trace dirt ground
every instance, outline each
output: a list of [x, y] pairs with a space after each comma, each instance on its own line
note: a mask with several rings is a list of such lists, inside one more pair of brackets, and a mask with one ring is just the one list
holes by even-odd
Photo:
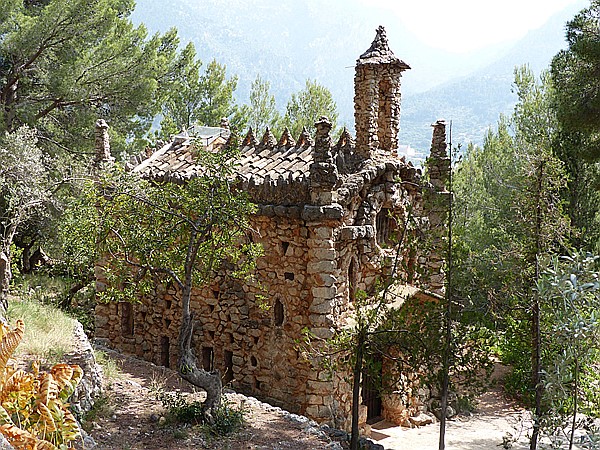
[[[321, 438], [305, 431], [306, 427], [287, 419], [278, 409], [234, 393], [227, 394], [228, 399], [236, 404], [243, 400], [248, 413], [246, 426], [231, 438], [214, 439], [208, 436], [198, 427], [186, 426], [163, 423], [164, 409], [151, 392], [152, 385], [161, 384], [169, 391], [178, 391], [200, 396], [190, 384], [179, 378], [174, 371], [111, 351], [108, 355], [115, 360], [123, 376], [106, 382], [107, 403], [100, 411], [97, 418], [85, 426], [97, 444], [97, 450], [112, 449], [144, 449], [148, 450], [169, 449], [175, 450], [195, 448], [199, 449], [264, 450], [319, 450], [334, 447], [326, 437]], [[461, 416], [448, 422], [446, 434], [446, 449], [451, 450], [496, 450], [501, 448], [505, 436], [509, 433], [517, 438], [510, 448], [518, 450], [528, 448], [526, 412], [503, 394], [501, 388], [494, 388], [480, 397], [475, 412], [470, 416]], [[414, 450], [438, 448], [439, 423], [412, 429], [396, 427], [383, 421], [373, 426], [372, 439], [390, 450], [410, 449]]]
[[[447, 421], [445, 440], [446, 450], [496, 450], [504, 448], [510, 448], [515, 450], [528, 449], [529, 445], [527, 435], [531, 425], [527, 412], [510, 399], [505, 396], [500, 388], [495, 388], [479, 397], [476, 410], [469, 416], [460, 415], [453, 419]], [[428, 425], [423, 427], [410, 429], [394, 426], [383, 421], [373, 426], [372, 439], [386, 448], [392, 450], [409, 449], [413, 450], [424, 449], [437, 449], [439, 440], [439, 423]], [[503, 447], [503, 442], [509, 433], [516, 441], [511, 440], [511, 446]]]
[[122, 373], [121, 377], [106, 381], [106, 403], [100, 409], [95, 420], [83, 425], [97, 444], [96, 450], [112, 449], [177, 450], [189, 449], [242, 450], [273, 450], [277, 449], [310, 450], [325, 449], [329, 441], [320, 439], [314, 435], [303, 431], [303, 427], [285, 418], [277, 409], [256, 401], [247, 401], [243, 396], [233, 393], [227, 394], [229, 401], [238, 404], [243, 399], [247, 413], [247, 424], [241, 431], [230, 438], [216, 439], [206, 435], [199, 426], [186, 426], [163, 423], [164, 408], [151, 392], [152, 385], [162, 384], [166, 390], [173, 392], [177, 391], [199, 396], [204, 394], [195, 393], [194, 387], [182, 379], [173, 371], [130, 357], [114, 352], [109, 352], [109, 357], [115, 360]]

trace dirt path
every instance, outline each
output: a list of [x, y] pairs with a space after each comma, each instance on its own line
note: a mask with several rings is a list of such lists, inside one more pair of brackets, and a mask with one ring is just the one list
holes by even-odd
[[[447, 450], [496, 450], [503, 448], [502, 444], [505, 436], [510, 433], [518, 440], [509, 447], [516, 450], [529, 449], [526, 426], [530, 422], [522, 420], [527, 417], [527, 413], [513, 401], [507, 398], [498, 387], [479, 397], [477, 408], [471, 416], [460, 416], [447, 422], [446, 435], [445, 441]], [[372, 439], [386, 448], [391, 450], [408, 449], [414, 450], [427, 449], [438, 449], [439, 423], [411, 429], [394, 426], [383, 422], [373, 426]]]
[[[171, 370], [113, 352], [109, 352], [109, 356], [116, 361], [122, 372], [122, 377], [108, 382], [106, 393], [110, 401], [105, 409], [88, 428], [99, 450], [111, 449], [180, 450], [194, 448], [200, 449], [239, 450], [306, 450], [339, 449], [340, 445], [323, 436], [319, 437], [312, 432], [307, 432], [307, 424], [293, 420], [279, 409], [235, 393], [227, 394], [228, 399], [235, 403], [243, 401], [247, 409], [247, 424], [242, 431], [230, 438], [218, 439], [207, 437], [199, 427], [163, 424], [164, 409], [151, 393], [152, 384], [162, 384], [167, 391], [188, 393], [199, 397], [205, 394], [196, 393], [194, 388]], [[480, 397], [475, 412], [470, 416], [461, 416], [448, 422], [446, 434], [446, 449], [451, 450], [497, 450], [502, 448], [503, 438], [509, 433], [518, 438], [511, 448], [517, 450], [528, 449], [527, 430], [522, 426], [526, 412], [513, 401], [505, 397], [500, 388], [494, 388]], [[372, 439], [390, 450], [408, 449], [413, 450], [438, 449], [439, 424], [410, 429], [394, 426], [383, 421], [373, 426]]]
[[209, 437], [198, 427], [164, 424], [160, 417], [164, 415], [164, 409], [151, 393], [151, 387], [158, 382], [164, 385], [166, 390], [173, 392], [178, 391], [200, 397], [205, 394], [195, 393], [194, 387], [177, 376], [175, 372], [143, 361], [114, 352], [108, 352], [110, 357], [116, 361], [122, 373], [122, 377], [108, 381], [106, 387], [107, 404], [103, 407], [94, 421], [85, 425], [90, 435], [96, 442], [98, 450], [112, 449], [177, 450], [189, 449], [248, 450], [318, 450], [326, 448], [329, 440], [321, 439], [305, 430], [306, 426], [289, 420], [278, 409], [252, 399], [233, 393], [226, 395], [231, 402], [238, 403], [243, 399], [247, 412], [247, 425], [231, 438], [218, 439]]

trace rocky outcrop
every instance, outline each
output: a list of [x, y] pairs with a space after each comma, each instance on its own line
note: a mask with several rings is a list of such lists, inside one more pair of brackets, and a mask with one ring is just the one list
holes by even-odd
[[85, 333], [82, 324], [77, 322], [74, 328], [73, 333], [75, 345], [75, 350], [65, 356], [65, 360], [70, 364], [76, 364], [80, 366], [84, 373], [83, 377], [69, 401], [72, 409], [79, 418], [92, 408], [95, 400], [100, 394], [102, 390], [102, 368], [97, 364], [92, 347]]

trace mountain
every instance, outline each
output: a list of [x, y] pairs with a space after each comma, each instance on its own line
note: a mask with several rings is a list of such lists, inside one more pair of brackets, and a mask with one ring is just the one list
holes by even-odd
[[400, 141], [421, 153], [429, 147], [430, 123], [441, 117], [453, 120], [455, 142], [480, 142], [486, 128], [495, 123], [500, 113], [509, 113], [514, 106], [515, 98], [510, 89], [515, 65], [529, 63], [536, 72], [547, 66], [551, 58], [563, 45], [563, 24], [586, 3], [569, 8], [553, 18], [542, 28], [529, 34], [511, 48], [505, 45], [466, 54], [451, 54], [425, 45], [408, 32], [383, 9], [359, 0], [255, 0], [243, 2], [236, 0], [139, 0], [132, 16], [133, 22], [144, 23], [151, 32], [162, 32], [176, 26], [183, 43], [193, 41], [200, 59], [206, 63], [214, 58], [227, 66], [228, 74], [239, 76], [237, 99], [243, 103], [248, 102], [251, 82], [259, 75], [269, 81], [279, 109], [283, 110], [292, 93], [303, 89], [306, 78], [315, 79], [331, 90], [340, 112], [339, 124], [353, 128], [353, 81], [355, 60], [369, 47], [378, 25], [386, 26], [390, 46], [397, 55], [413, 68], [403, 75], [403, 100]]
[[585, 6], [585, 1], [580, 4], [569, 7], [552, 17], [540, 28], [530, 32], [497, 60], [467, 76], [448, 82], [422, 93], [407, 95], [403, 98], [400, 138], [401, 143], [407, 144], [416, 149], [416, 155], [423, 157], [431, 144], [426, 131], [430, 129], [430, 124], [441, 118], [453, 121], [453, 142], [465, 144], [469, 142], [480, 144], [488, 128], [495, 125], [500, 114], [510, 114], [513, 110], [517, 99], [512, 90], [515, 67], [527, 64], [535, 74], [539, 74], [548, 67], [553, 56], [565, 46], [564, 33], [565, 24], [578, 11]]

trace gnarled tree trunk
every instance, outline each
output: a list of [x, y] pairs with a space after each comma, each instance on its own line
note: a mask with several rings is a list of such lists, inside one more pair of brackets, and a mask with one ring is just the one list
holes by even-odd
[[[189, 256], [186, 265], [186, 278], [185, 283], [181, 284], [182, 292], [182, 320], [179, 338], [179, 356], [178, 369], [180, 376], [196, 386], [202, 388], [207, 392], [207, 396], [204, 406], [208, 418], [210, 418], [210, 411], [221, 404], [222, 384], [220, 374], [218, 370], [209, 372], [198, 366], [198, 362], [193, 350], [192, 340], [194, 327], [193, 318], [190, 308], [192, 285], [192, 270], [194, 258]], [[191, 251], [194, 257], [197, 251]], [[189, 247], [193, 250], [193, 245]]]
[[184, 314], [180, 331], [179, 342], [179, 359], [178, 368], [180, 376], [194, 385], [203, 389], [207, 392], [207, 396], [204, 406], [207, 412], [220, 405], [222, 388], [221, 377], [219, 371], [208, 372], [203, 369], [198, 367], [197, 360], [194, 354], [192, 346], [193, 326], [193, 316], [188, 313], [187, 318]]

